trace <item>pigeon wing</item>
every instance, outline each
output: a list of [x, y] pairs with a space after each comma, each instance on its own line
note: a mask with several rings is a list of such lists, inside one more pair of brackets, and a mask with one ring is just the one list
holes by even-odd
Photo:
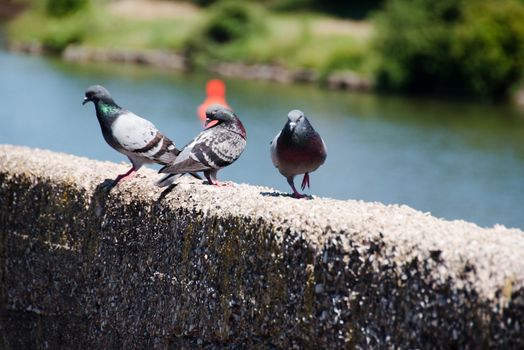
[[176, 148], [172, 141], [165, 136], [155, 127], [153, 123], [130, 112], [126, 111], [116, 119], [112, 127], [112, 134], [114, 139], [128, 156], [135, 158], [141, 157], [157, 163], [168, 164], [174, 161], [179, 152]]
[[278, 168], [279, 164], [277, 153], [277, 148], [276, 150], [278, 140], [280, 136], [281, 132], [279, 132], [270, 144], [270, 152], [273, 165]]
[[178, 156], [173, 165], [162, 168], [160, 172], [167, 173], [178, 173], [202, 171], [212, 169], [219, 169], [233, 163], [240, 155], [245, 147], [246, 141], [239, 134], [223, 129], [214, 128], [205, 130], [198, 135], [190, 144], [186, 146]]
[[217, 133], [214, 141], [209, 145], [208, 149], [203, 150], [203, 156], [214, 169], [218, 169], [230, 165], [240, 157], [246, 145], [246, 139], [237, 133], [229, 130], [224, 130], [223, 132]]
[[202, 132], [193, 140], [189, 144], [184, 147], [177, 157], [174, 163], [166, 166], [160, 169], [159, 173], [170, 173], [174, 174], [178, 173], [191, 172], [203, 171], [209, 169], [209, 167], [198, 160], [193, 152], [194, 148], [202, 141], [203, 136], [201, 135], [206, 132]]

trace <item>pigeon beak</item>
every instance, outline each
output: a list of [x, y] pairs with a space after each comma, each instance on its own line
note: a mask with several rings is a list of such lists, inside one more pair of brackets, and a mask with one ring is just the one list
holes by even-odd
[[217, 120], [209, 120], [209, 118], [206, 122], [205, 127], [207, 129], [212, 127], [217, 124], [218, 124], [219, 121]]
[[82, 105], [84, 105], [88, 102], [91, 101], [86, 97], [84, 97], [84, 99], [82, 103]]
[[289, 126], [291, 131], [293, 131], [296, 126], [296, 122], [289, 122]]

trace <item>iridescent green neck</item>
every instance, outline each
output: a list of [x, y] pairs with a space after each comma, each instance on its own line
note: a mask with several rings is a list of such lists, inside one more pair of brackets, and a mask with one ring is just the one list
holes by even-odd
[[117, 116], [118, 112], [120, 111], [120, 107], [117, 105], [113, 103], [109, 103], [102, 101], [98, 101], [96, 104], [96, 108], [97, 116], [104, 118], [109, 118]]

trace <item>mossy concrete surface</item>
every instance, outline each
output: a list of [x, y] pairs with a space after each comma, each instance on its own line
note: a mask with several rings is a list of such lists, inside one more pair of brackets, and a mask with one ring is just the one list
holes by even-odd
[[110, 189], [110, 180], [128, 166], [29, 148], [0, 145], [0, 294], [1, 328], [0, 349], [78, 348], [105, 349], [253, 348], [524, 348], [524, 232], [499, 226], [484, 229], [467, 222], [442, 220], [407, 207], [320, 198], [296, 200], [270, 189], [242, 184], [218, 189], [185, 177], [168, 193], [152, 185], [159, 176], [152, 170], [142, 169], [139, 177]]

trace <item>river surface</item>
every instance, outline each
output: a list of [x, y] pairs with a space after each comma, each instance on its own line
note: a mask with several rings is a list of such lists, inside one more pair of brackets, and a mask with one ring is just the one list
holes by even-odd
[[[524, 111], [511, 106], [415, 99], [336, 91], [325, 91], [313, 86], [299, 85], [282, 85], [265, 82], [227, 79], [228, 99], [248, 130], [248, 147], [236, 163], [219, 173], [219, 179], [268, 186], [283, 191], [290, 191], [285, 180], [272, 165], [269, 154], [269, 142], [284, 125], [289, 110], [297, 108], [303, 110], [328, 145], [328, 157], [325, 165], [311, 175], [311, 189], [306, 193], [337, 198], [405, 204], [438, 217], [469, 220], [483, 226], [491, 226], [497, 223], [524, 229]], [[195, 113], [196, 107], [204, 98], [204, 85], [209, 76], [179, 73], [118, 64], [97, 64], [79, 65], [64, 63], [59, 60], [0, 51], [0, 142], [49, 149], [101, 160], [122, 161], [127, 160], [107, 145], [103, 140], [92, 104], [81, 106], [84, 90], [94, 83], [105, 85], [119, 104], [152, 121], [181, 147], [202, 129]], [[302, 179], [296, 178], [297, 187]]]

